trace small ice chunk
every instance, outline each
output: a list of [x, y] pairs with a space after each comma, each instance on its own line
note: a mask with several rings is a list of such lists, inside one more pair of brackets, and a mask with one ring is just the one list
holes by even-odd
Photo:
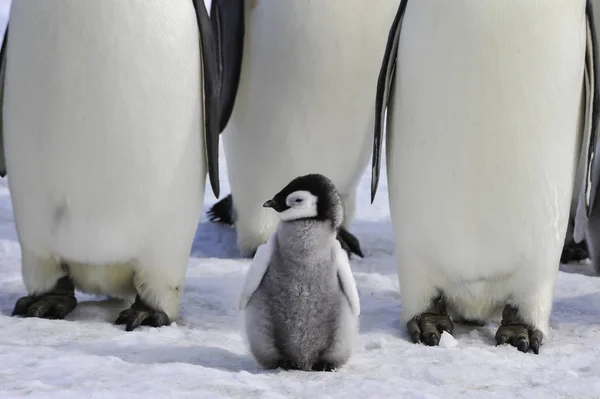
[[454, 347], [458, 345], [457, 341], [452, 335], [445, 331], [443, 331], [439, 342], [439, 346], [445, 348], [450, 348]]

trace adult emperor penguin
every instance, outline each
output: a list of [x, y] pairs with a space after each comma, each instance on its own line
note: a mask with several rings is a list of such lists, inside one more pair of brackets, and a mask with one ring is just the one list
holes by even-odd
[[136, 297], [132, 306], [121, 313], [115, 323], [125, 324], [128, 332], [141, 325], [162, 326], [177, 318], [187, 261], [202, 207], [207, 165], [214, 194], [218, 197], [218, 70], [216, 42], [205, 6], [201, 0], [128, 1], [116, 0], [90, 1], [70, 0], [55, 1], [21, 0], [12, 2], [9, 26], [1, 52], [3, 113], [2, 132], [5, 160], [1, 170], [7, 171], [18, 236], [22, 251], [22, 276], [29, 295], [18, 300], [12, 315], [48, 318], [63, 318], [76, 307], [75, 290], [115, 297]]
[[[590, 193], [590, 167], [594, 153], [598, 122], [597, 42], [590, 1], [580, 0], [527, 1], [520, 0], [494, 1], [460, 0], [451, 2], [402, 0], [391, 28], [378, 83], [373, 165], [372, 196], [376, 193], [379, 171], [382, 129], [387, 107], [387, 164], [390, 207], [395, 238], [403, 317], [412, 341], [437, 346], [441, 330], [453, 331], [451, 316], [470, 321], [484, 320], [502, 308], [502, 322], [496, 333], [497, 344], [510, 343], [521, 351], [538, 353], [543, 337], [547, 336], [560, 255], [566, 230], [574, 178], [581, 149], [587, 166], [582, 190]], [[583, 213], [589, 214], [591, 198], [586, 194]]]
[[375, 82], [388, 28], [399, 0], [385, 1], [376, 5], [370, 0], [323, 1], [297, 0], [291, 1], [269, 0], [213, 0], [211, 13], [221, 41], [223, 83], [221, 121], [223, 141], [232, 196], [228, 196], [210, 210], [209, 217], [213, 220], [236, 225], [238, 247], [243, 256], [252, 256], [259, 245], [263, 244], [274, 231], [278, 222], [277, 216], [262, 207], [263, 199], [296, 176], [315, 172], [327, 175], [340, 191], [347, 213], [338, 237], [346, 249], [362, 256], [359, 241], [347, 231], [354, 215], [356, 187], [368, 160], [372, 139], [371, 128], [374, 115]]
[[360, 301], [347, 255], [336, 238], [336, 233], [343, 220], [343, 205], [334, 184], [325, 176], [318, 174], [309, 174], [293, 180], [271, 199], [264, 203], [264, 207], [273, 208], [281, 219], [276, 231], [266, 243], [260, 246], [250, 268], [240, 297], [239, 306], [243, 310], [246, 336], [251, 352], [259, 364], [268, 369], [278, 367], [311, 371], [332, 371], [347, 362], [351, 355], [357, 332]]

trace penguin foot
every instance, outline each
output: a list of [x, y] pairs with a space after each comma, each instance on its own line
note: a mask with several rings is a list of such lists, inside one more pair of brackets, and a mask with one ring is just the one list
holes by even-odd
[[280, 368], [287, 371], [292, 370], [300, 370], [300, 368], [295, 362], [285, 359], [287, 360], [281, 360], [277, 363], [276, 368]]
[[560, 262], [562, 264], [577, 263], [589, 258], [589, 254], [587, 244], [585, 240], [584, 240], [579, 243], [571, 242], [565, 245], [562, 252]]
[[508, 305], [503, 310], [501, 326], [498, 329], [495, 336], [497, 344], [496, 346], [509, 343], [523, 353], [527, 353], [531, 349], [534, 354], [539, 354], [539, 350], [543, 337], [543, 333], [539, 330], [523, 322], [516, 308]]
[[312, 367], [312, 371], [323, 372], [332, 372], [336, 371], [337, 367], [333, 364], [329, 362], [322, 360], [320, 360], [315, 363]]
[[361, 249], [359, 240], [352, 234], [343, 227], [341, 227], [338, 231], [337, 235], [337, 239], [340, 243], [342, 247], [347, 253], [349, 258], [353, 252], [355, 254], [363, 258], [365, 258]]
[[70, 277], [63, 277], [57, 281], [54, 288], [50, 291], [41, 295], [33, 295], [22, 297], [16, 301], [12, 316], [35, 317], [49, 319], [64, 319], [70, 312], [74, 310], [77, 305], [77, 300], [75, 296], [75, 291], [73, 282]]
[[214, 223], [219, 223], [231, 226], [234, 226], [233, 207], [232, 194], [229, 195], [219, 201], [212, 206], [207, 213], [209, 220]]
[[446, 304], [442, 297], [438, 297], [433, 302], [433, 306], [427, 311], [412, 318], [407, 324], [407, 329], [413, 343], [417, 343], [422, 342], [429, 346], [437, 346], [441, 338], [441, 333], [445, 331], [452, 334], [454, 326], [451, 318], [447, 315]]
[[141, 325], [156, 327], [166, 326], [170, 324], [170, 321], [168, 317], [164, 312], [155, 310], [143, 302], [143, 301], [138, 294], [134, 303], [129, 309], [122, 311], [114, 323], [118, 325], [125, 324], [126, 326], [126, 331], [132, 331]]

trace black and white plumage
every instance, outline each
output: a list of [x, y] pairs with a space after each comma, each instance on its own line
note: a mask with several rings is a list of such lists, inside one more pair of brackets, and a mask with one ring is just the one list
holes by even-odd
[[351, 356], [357, 331], [360, 308], [359, 297], [347, 255], [336, 238], [336, 232], [343, 221], [343, 208], [341, 199], [333, 183], [322, 175], [312, 174], [296, 178], [263, 206], [273, 208], [282, 219], [275, 232], [266, 243], [259, 247], [248, 272], [239, 303], [240, 310], [244, 310], [246, 337], [252, 354], [260, 365], [267, 369], [278, 368], [323, 371], [330, 371], [345, 364]]
[[63, 318], [76, 307], [75, 290], [119, 298], [136, 297], [136, 302], [115, 320], [131, 331], [141, 325], [161, 326], [177, 319], [189, 253], [203, 204], [207, 170], [214, 195], [219, 196], [218, 157], [220, 86], [216, 40], [206, 7], [201, 0], [175, 1], [50, 1], [12, 1], [9, 25], [0, 53], [0, 100], [3, 112], [0, 121], [0, 176], [7, 175], [21, 251], [23, 280], [28, 295], [18, 299], [12, 314], [25, 317]]
[[[464, 0], [451, 2], [402, 0], [391, 28], [378, 81], [372, 181], [372, 196], [376, 193], [385, 127], [388, 192], [402, 302], [402, 318], [413, 341], [438, 346], [442, 330], [453, 332], [451, 317], [472, 321], [492, 319], [502, 310], [502, 323], [496, 333], [496, 344], [509, 343], [524, 352], [538, 353], [543, 339], [549, 336], [552, 305], [561, 252], [572, 207], [572, 189], [582, 185], [575, 224], [575, 241], [581, 240], [583, 227], [594, 225], [594, 201], [599, 174], [594, 170], [600, 106], [598, 75], [597, 38], [591, 0], [541, 2], [512, 0], [503, 2]], [[578, 164], [584, 167], [578, 180]]]

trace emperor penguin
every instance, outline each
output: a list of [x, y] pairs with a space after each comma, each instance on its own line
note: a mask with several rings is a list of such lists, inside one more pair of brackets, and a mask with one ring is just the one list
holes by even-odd
[[268, 369], [279, 368], [311, 371], [333, 371], [347, 362], [351, 356], [357, 332], [360, 303], [358, 293], [347, 255], [336, 238], [336, 233], [343, 220], [344, 213], [341, 199], [333, 183], [325, 176], [318, 174], [309, 174], [294, 179], [263, 206], [274, 209], [281, 219], [276, 231], [267, 242], [259, 247], [248, 272], [239, 301], [239, 306], [244, 312], [245, 335], [252, 354], [261, 366]]
[[501, 312], [501, 323], [495, 335], [497, 344], [510, 343], [521, 351], [538, 353], [544, 337], [549, 335], [549, 321], [579, 156], [585, 161], [583, 213], [590, 216], [590, 183], [598, 174], [590, 169], [594, 158], [600, 104], [598, 94], [597, 39], [590, 0], [512, 0], [500, 1], [459, 0], [451, 2], [428, 0], [402, 0], [390, 31], [378, 81], [372, 181], [372, 198], [376, 194], [384, 123], [387, 119], [387, 166], [389, 198], [402, 303], [402, 317], [412, 342], [438, 345], [441, 331], [453, 332], [453, 319], [479, 323]]
[[357, 185], [369, 159], [372, 140], [371, 128], [374, 117], [375, 86], [380, 58], [384, 50], [386, 33], [399, 0], [387, 0], [374, 5], [372, 0], [294, 1], [266, 0], [212, 0], [211, 16], [221, 43], [220, 50], [223, 79], [221, 95], [221, 128], [231, 194], [210, 209], [210, 220], [236, 225], [237, 244], [242, 256], [251, 257], [275, 230], [278, 222], [277, 216], [261, 207], [265, 197], [297, 176], [317, 172], [328, 176], [339, 190], [346, 210], [345, 220], [337, 236], [346, 250], [362, 257], [359, 240], [348, 231], [354, 215]]
[[22, 252], [22, 276], [28, 295], [18, 300], [12, 315], [62, 319], [76, 307], [75, 289], [87, 293], [135, 299], [132, 306], [121, 313], [116, 321], [130, 331], [141, 325], [160, 326], [169, 324], [178, 317], [185, 273], [192, 242], [202, 208], [207, 167], [214, 194], [219, 195], [218, 173], [219, 79], [217, 43], [205, 4], [200, 0], [143, 0], [61, 1], [21, 0], [12, 2], [9, 25], [1, 50], [2, 150], [2, 175], [7, 174], [18, 237]]

